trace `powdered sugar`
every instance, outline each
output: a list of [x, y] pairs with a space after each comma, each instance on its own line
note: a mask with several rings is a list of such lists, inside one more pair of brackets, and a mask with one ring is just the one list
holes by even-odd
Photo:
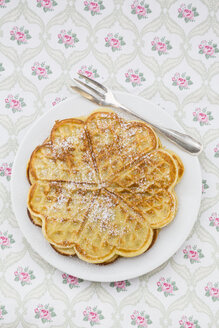
[[58, 196], [57, 199], [56, 206], [58, 207], [62, 207], [65, 203], [66, 205], [66, 203], [68, 199], [62, 194]]
[[62, 141], [58, 139], [58, 143], [56, 143], [52, 144], [52, 148], [54, 153], [57, 153], [57, 155], [61, 155], [63, 153], [68, 153], [70, 151], [74, 150], [76, 145], [76, 138], [70, 137], [67, 138], [63, 140]]
[[115, 219], [115, 215], [114, 210], [115, 205], [110, 198], [102, 195], [101, 194], [98, 198], [98, 202], [94, 201], [91, 212], [89, 214], [89, 221], [94, 223], [98, 223], [102, 231], [105, 231], [109, 225], [109, 223], [113, 221]]
[[88, 215], [88, 221], [93, 225], [95, 225], [97, 230], [102, 233], [106, 233], [112, 236], [121, 236], [129, 230], [125, 226], [125, 222], [122, 217], [119, 221], [118, 211], [119, 213], [118, 205], [119, 207], [118, 200], [116, 200], [115, 196], [111, 196], [106, 192], [102, 190], [100, 195], [98, 197], [94, 202], [92, 208]]

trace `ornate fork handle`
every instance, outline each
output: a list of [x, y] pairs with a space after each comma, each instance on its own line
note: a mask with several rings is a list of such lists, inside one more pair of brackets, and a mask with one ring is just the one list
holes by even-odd
[[182, 148], [188, 152], [193, 155], [198, 155], [202, 152], [203, 148], [203, 145], [195, 139], [188, 135], [177, 131], [172, 129], [161, 127], [153, 123], [149, 122], [144, 118], [131, 110], [130, 109], [120, 105], [119, 103], [115, 104], [112, 104], [113, 107], [115, 107], [120, 110], [125, 111], [129, 113], [133, 116], [149, 124], [163, 135], [174, 143], [178, 145]]

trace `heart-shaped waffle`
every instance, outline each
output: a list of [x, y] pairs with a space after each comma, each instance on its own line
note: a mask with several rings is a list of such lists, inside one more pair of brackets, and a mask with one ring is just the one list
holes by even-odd
[[29, 161], [27, 173], [31, 186], [28, 198], [28, 211], [33, 222], [42, 227], [43, 234], [50, 244], [60, 253], [64, 255], [77, 255], [80, 259], [92, 263], [110, 263], [119, 256], [130, 257], [139, 255], [146, 251], [156, 240], [159, 229], [170, 223], [175, 216], [177, 207], [177, 200], [174, 190], [176, 184], [182, 176], [184, 170], [182, 162], [176, 154], [163, 148], [159, 139], [151, 127], [142, 122], [126, 121], [113, 112], [98, 111], [83, 119], [68, 119], [56, 122], [48, 139], [34, 150]]

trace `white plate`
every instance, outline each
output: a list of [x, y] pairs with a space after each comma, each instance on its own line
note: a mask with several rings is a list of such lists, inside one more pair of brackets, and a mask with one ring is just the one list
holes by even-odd
[[[42, 116], [31, 128], [24, 138], [17, 152], [13, 167], [11, 186], [12, 206], [21, 230], [33, 249], [46, 261], [60, 270], [83, 279], [106, 282], [107, 281], [116, 281], [130, 279], [147, 273], [161, 265], [171, 257], [177, 251], [188, 236], [197, 218], [201, 197], [201, 173], [198, 159], [181, 150], [176, 146], [160, 136], [162, 143], [169, 148], [175, 151], [181, 158], [185, 167], [185, 172], [180, 184], [176, 186], [176, 191], [178, 198], [178, 212], [173, 222], [161, 231], [155, 244], [149, 251], [135, 258], [120, 258], [113, 263], [108, 265], [100, 265], [88, 264], [80, 260], [76, 257], [70, 257], [62, 256], [55, 252], [43, 236], [40, 228], [32, 224], [27, 214], [27, 198], [29, 187], [30, 187], [26, 177], [26, 168], [28, 160], [35, 147], [43, 142], [48, 136], [55, 121], [61, 119], [80, 116], [87, 115], [98, 106], [78, 96], [76, 96], [62, 102]], [[179, 124], [163, 110], [154, 104], [139, 97], [130, 94], [115, 92], [117, 99], [126, 106], [134, 110], [150, 121], [183, 132]]]

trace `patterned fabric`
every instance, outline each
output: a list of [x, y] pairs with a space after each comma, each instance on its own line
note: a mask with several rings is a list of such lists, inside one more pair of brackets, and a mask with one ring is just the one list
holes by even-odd
[[[219, 2], [215, 0], [164, 1], [160, 0], [96, 0], [92, 1], [72, 0], [36, 0], [30, 1], [0, 0], [1, 29], [0, 36], [0, 192], [0, 278], [0, 327], [92, 327], [132, 327], [217, 328], [216, 311], [218, 307], [219, 291], [217, 260], [219, 229], [219, 112], [218, 108], [219, 62]], [[204, 150], [200, 157], [203, 180], [202, 190], [203, 196], [198, 219], [189, 237], [172, 258], [163, 265], [147, 275], [132, 280], [104, 283], [92, 283], [56, 270], [41, 259], [31, 248], [23, 237], [13, 213], [10, 198], [10, 182], [14, 157], [23, 136], [37, 118], [57, 104], [72, 95], [69, 85], [76, 72], [82, 72], [88, 76], [119, 90], [139, 95], [159, 105], [177, 120], [185, 130], [204, 143]]]

